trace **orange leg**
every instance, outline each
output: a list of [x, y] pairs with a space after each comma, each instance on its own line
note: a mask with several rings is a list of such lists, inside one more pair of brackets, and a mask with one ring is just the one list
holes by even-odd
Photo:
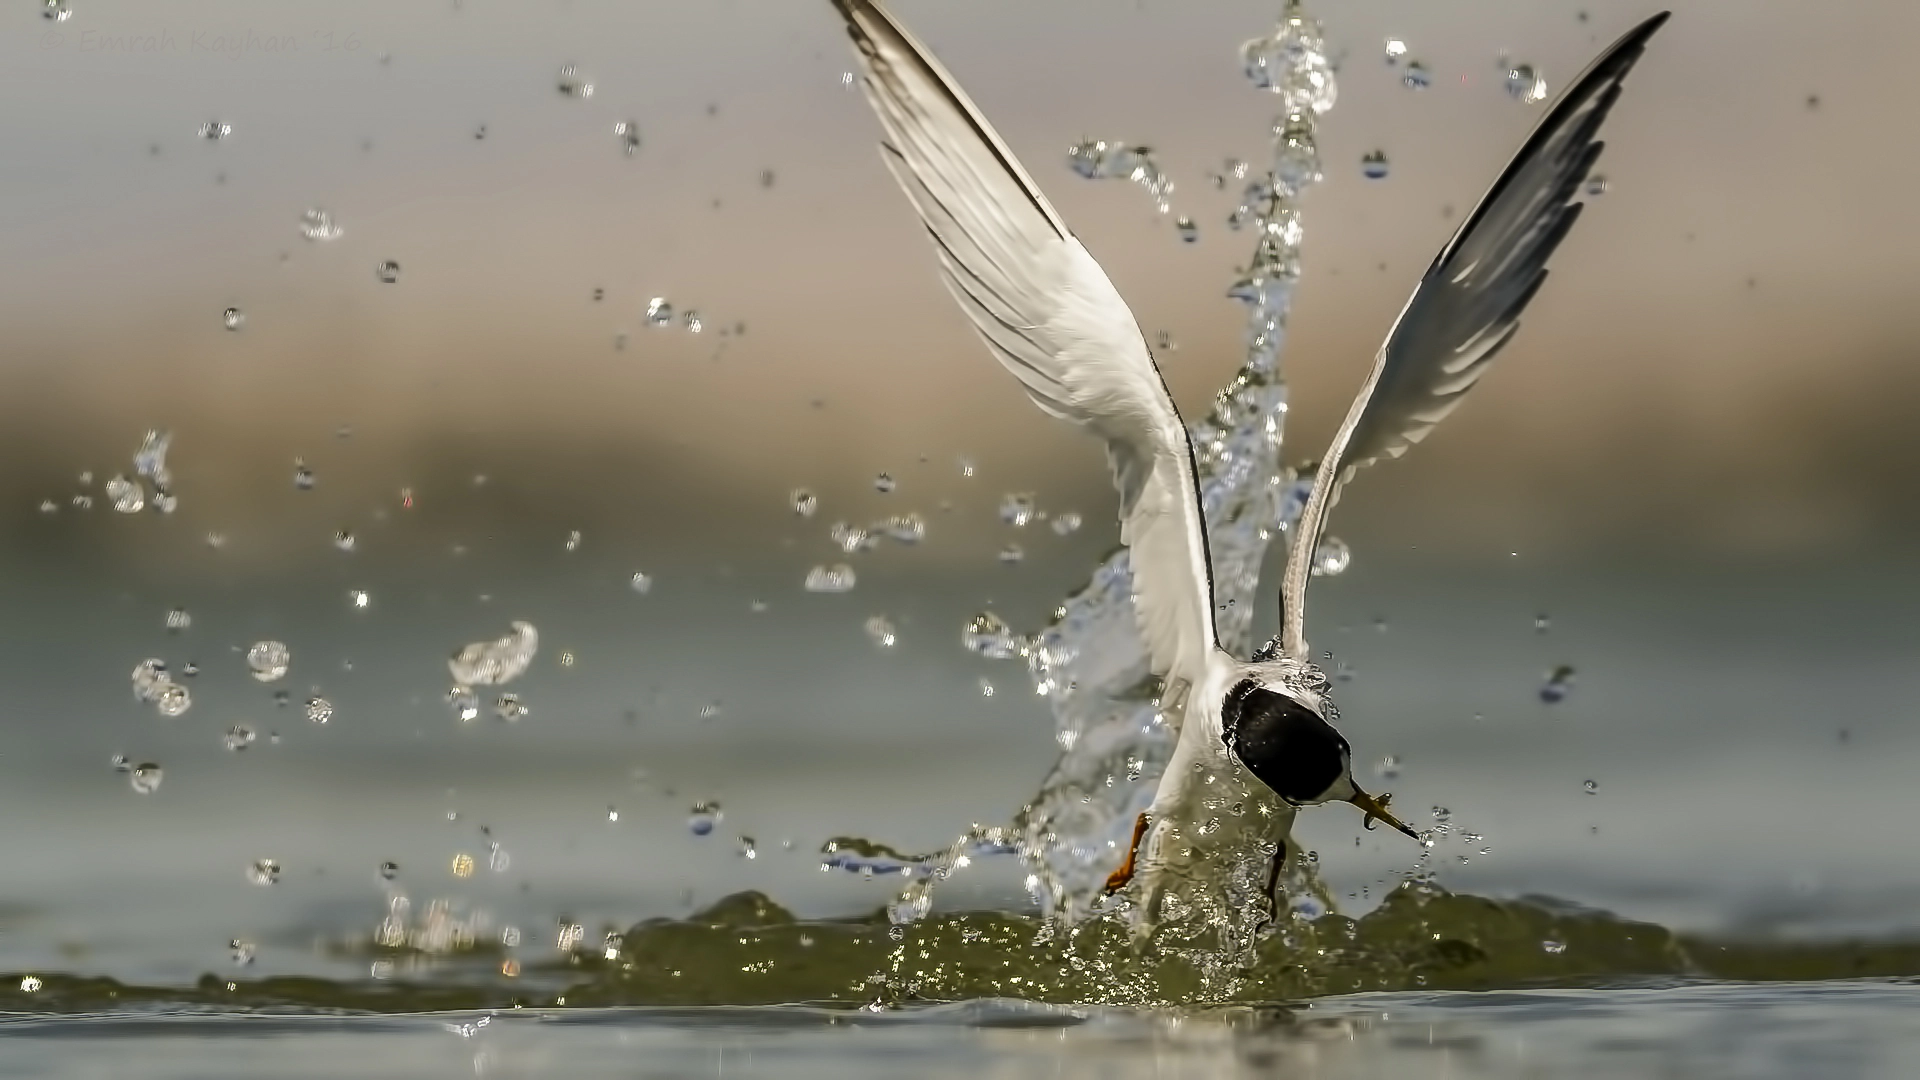
[[1108, 877], [1104, 892], [1111, 894], [1123, 889], [1133, 877], [1136, 854], [1142, 838], [1148, 827], [1148, 815], [1142, 812], [1136, 819], [1130, 844], [1126, 858], [1122, 866]]

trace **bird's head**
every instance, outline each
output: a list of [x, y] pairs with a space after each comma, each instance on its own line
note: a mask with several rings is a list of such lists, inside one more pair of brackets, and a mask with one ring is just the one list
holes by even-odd
[[1390, 795], [1371, 796], [1353, 781], [1351, 751], [1347, 740], [1326, 720], [1326, 700], [1319, 694], [1281, 679], [1259, 681], [1251, 678], [1241, 680], [1229, 690], [1221, 708], [1223, 735], [1227, 748], [1254, 776], [1292, 806], [1307, 806], [1338, 800], [1352, 803], [1366, 812], [1365, 826], [1371, 828], [1376, 818], [1414, 838], [1419, 836], [1386, 809]]

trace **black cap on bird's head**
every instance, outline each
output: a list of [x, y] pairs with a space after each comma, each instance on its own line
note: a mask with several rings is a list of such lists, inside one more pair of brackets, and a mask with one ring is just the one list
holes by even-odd
[[1355, 804], [1367, 814], [1366, 825], [1370, 829], [1376, 818], [1417, 839], [1418, 835], [1386, 810], [1389, 795], [1376, 798], [1362, 791], [1352, 779], [1350, 746], [1315, 707], [1282, 689], [1268, 688], [1249, 679], [1240, 681], [1229, 691], [1221, 707], [1224, 744], [1253, 775], [1289, 804], [1302, 807], [1340, 799]]

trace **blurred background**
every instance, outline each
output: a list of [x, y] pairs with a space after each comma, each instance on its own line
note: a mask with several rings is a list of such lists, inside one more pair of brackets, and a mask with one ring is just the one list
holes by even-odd
[[[229, 938], [258, 940], [261, 972], [328, 971], [312, 940], [370, 932], [395, 888], [547, 934], [555, 919], [626, 924], [753, 887], [808, 915], [869, 911], [892, 886], [817, 870], [821, 842], [848, 833], [921, 850], [1017, 811], [1054, 759], [1051, 721], [1019, 667], [966, 652], [960, 632], [983, 609], [1032, 631], [1118, 537], [1098, 445], [1038, 413], [987, 356], [938, 283], [930, 250], [883, 166], [839, 22], [819, 0], [434, 0], [424, 4], [75, 0], [59, 19], [22, 0], [0, 27], [0, 664], [0, 963], [175, 981], [230, 967]], [[1920, 10], [1680, 1], [1608, 123], [1605, 180], [1518, 337], [1470, 402], [1406, 459], [1363, 475], [1333, 518], [1354, 565], [1315, 586], [1309, 634], [1354, 675], [1336, 691], [1357, 753], [1419, 821], [1443, 805], [1490, 850], [1442, 870], [1443, 884], [1495, 895], [1546, 893], [1685, 928], [1799, 936], [1911, 931], [1915, 790], [1920, 512], [1912, 494], [1920, 225], [1903, 211], [1920, 162], [1900, 123]], [[899, 0], [898, 11], [949, 64], [1133, 304], [1182, 409], [1195, 418], [1239, 362], [1242, 311], [1224, 295], [1252, 240], [1226, 228], [1240, 185], [1209, 182], [1235, 158], [1262, 161], [1275, 103], [1246, 83], [1236, 46], [1272, 27], [1276, 4], [1238, 0]], [[1305, 199], [1306, 270], [1291, 322], [1289, 460], [1317, 458], [1417, 276], [1544, 109], [1505, 92], [1502, 57], [1536, 67], [1552, 92], [1652, 7], [1613, 0], [1324, 2], [1312, 7], [1341, 61], [1338, 104], [1319, 124], [1326, 180]], [[540, 629], [516, 722], [449, 709], [447, 655], [522, 620]], [[1304, 814], [1300, 832], [1343, 897], [1405, 871], [1414, 853], [1337, 806]], [[1150, 145], [1176, 184], [1167, 218], [1134, 186], [1075, 177], [1065, 151], [1085, 137]], [[116, 514], [105, 488], [153, 429], [170, 431], [175, 513]], [[913, 511], [927, 520], [925, 542], [846, 556], [829, 530]], [[939, 902], [1020, 907], [1026, 898], [1010, 865], [959, 878]], [[131, 695], [128, 672], [162, 658], [193, 697], [173, 718]], [[244, 654], [258, 640], [286, 642], [292, 670], [270, 686], [250, 678]], [[808, 571], [846, 561], [859, 575], [851, 592], [808, 592]], [[1418, 92], [1382, 54], [1392, 35], [1433, 72]], [[1049, 516], [1015, 529], [997, 508], [1023, 491]], [[113, 757], [162, 766], [158, 789], [139, 793]], [[1565, 701], [1540, 700], [1547, 670], [1575, 668]], [[697, 801], [724, 809], [708, 835], [688, 828]], [[793, 489], [817, 494], [816, 515], [795, 515]], [[340, 235], [303, 236], [319, 208]]]

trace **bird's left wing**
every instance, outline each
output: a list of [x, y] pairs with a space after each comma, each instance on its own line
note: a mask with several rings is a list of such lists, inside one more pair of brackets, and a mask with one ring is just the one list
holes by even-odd
[[1517, 331], [1521, 314], [1547, 276], [1545, 264], [1579, 216], [1583, 204], [1571, 200], [1603, 148], [1596, 134], [1619, 95], [1624, 79], [1669, 14], [1663, 12], [1640, 23], [1595, 60], [1560, 97], [1432, 265], [1409, 300], [1377, 356], [1374, 367], [1320, 465], [1315, 484], [1292, 539], [1281, 595], [1282, 649], [1288, 656], [1305, 661], [1304, 594], [1326, 516], [1343, 485], [1359, 467], [1385, 457], [1398, 457], [1459, 405], [1491, 360]]
[[1043, 410], [1103, 436], [1121, 500], [1122, 540], [1129, 546], [1136, 614], [1153, 674], [1196, 683], [1215, 644], [1210, 568], [1192, 453], [1186, 432], [1131, 312], [1100, 266], [1077, 241], [1013, 155], [942, 66], [876, 0], [832, 0], [846, 22], [864, 67], [864, 89], [884, 129], [883, 157], [922, 219], [936, 248], [946, 284], [993, 354]]

